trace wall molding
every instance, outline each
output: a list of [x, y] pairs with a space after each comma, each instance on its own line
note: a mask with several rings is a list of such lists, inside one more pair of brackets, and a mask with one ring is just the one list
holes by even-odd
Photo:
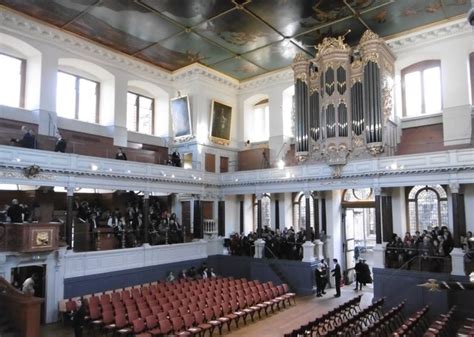
[[472, 34], [472, 28], [465, 17], [461, 19], [456, 19], [442, 24], [427, 28], [395, 38], [386, 41], [393, 51], [396, 52], [413, 47], [419, 47], [419, 44], [435, 42], [435, 41], [453, 37], [469, 33]]

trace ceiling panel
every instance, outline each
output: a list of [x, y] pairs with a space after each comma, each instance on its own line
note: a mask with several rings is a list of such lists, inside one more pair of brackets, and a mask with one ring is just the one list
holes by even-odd
[[184, 65], [190, 64], [194, 62], [199, 62], [208, 65], [216, 63], [225, 59], [233, 57], [234, 55], [226, 50], [209, 42], [201, 36], [191, 32], [188, 33], [184, 32], [184, 33], [174, 36], [160, 43], [144, 50], [136, 56], [145, 57], [160, 58], [159, 52], [165, 49], [171, 51], [167, 54], [174, 56], [167, 62], [174, 65], [169, 70], [178, 68]]
[[381, 36], [387, 36], [403, 32], [417, 27], [417, 26], [430, 24], [445, 19], [445, 16], [441, 0], [428, 1], [422, 0], [399, 0], [382, 8], [364, 13], [361, 17], [375, 33]]
[[350, 45], [356, 45], [364, 32], [365, 32], [366, 28], [357, 18], [350, 18], [333, 24], [297, 37], [295, 39], [299, 45], [315, 55], [316, 51], [315, 46], [321, 42], [326, 37], [337, 37], [346, 34], [344, 41]]
[[196, 32], [202, 35], [236, 53], [241, 54], [253, 49], [257, 48], [282, 39], [282, 36], [273, 31], [273, 30], [243, 10], [235, 10], [206, 22], [196, 27]]
[[237, 79], [242, 80], [256, 76], [262, 74], [267, 71], [262, 68], [257, 66], [241, 57], [234, 57], [234, 58], [227, 60], [221, 62], [214, 65], [213, 64], [213, 68], [226, 74], [232, 77]]
[[70, 21], [99, 1], [100, 0], [30, 0], [26, 1], [10, 0], [0, 0], [0, 4], [8, 6], [18, 11], [43, 20], [47, 22], [58, 26], [62, 26]]
[[285, 67], [291, 65], [291, 64], [297, 52], [303, 52], [303, 50], [299, 48], [288, 39], [273, 44], [260, 49], [255, 50], [243, 55], [247, 59], [251, 61], [257, 65], [269, 70], [273, 70]]
[[290, 37], [317, 27], [332, 21], [347, 17], [353, 14], [342, 0], [325, 1], [317, 0], [280, 0], [276, 1], [272, 0], [253, 0], [245, 7], [258, 16], [285, 36]]
[[290, 65], [294, 54], [301, 49], [312, 55], [316, 52], [314, 46], [321, 42], [324, 37], [336, 37], [347, 33], [345, 41], [351, 45], [357, 44], [364, 31], [369, 27], [382, 37], [394, 35], [460, 15], [465, 15], [471, 7], [470, 0], [48, 0], [0, 0], [0, 4], [118, 50], [172, 71], [197, 61], [238, 79], [244, 79]]
[[131, 1], [125, 0], [104, 0], [92, 8], [86, 13], [76, 19], [67, 26], [67, 29], [79, 34], [83, 35], [127, 53], [132, 54], [156, 42], [182, 31], [182, 28], [161, 17], [155, 13]]
[[140, 0], [137, 2], [155, 10], [187, 27], [191, 27], [203, 22], [217, 15], [235, 7], [231, 0]]

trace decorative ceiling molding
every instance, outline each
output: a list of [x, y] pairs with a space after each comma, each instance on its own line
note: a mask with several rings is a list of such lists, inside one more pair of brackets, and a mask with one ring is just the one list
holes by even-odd
[[246, 90], [250, 89], [259, 88], [270, 84], [273, 85], [282, 83], [287, 82], [292, 85], [294, 78], [293, 79], [294, 74], [290, 66], [282, 69], [269, 73], [261, 75], [252, 79], [241, 82], [239, 89], [242, 90]]
[[239, 89], [239, 81], [219, 72], [198, 63], [195, 63], [180, 69], [173, 72], [173, 81], [177, 82], [184, 81], [188, 81], [192, 79], [209, 79], [216, 82], [220, 85], [224, 85], [231, 88], [235, 89]]
[[468, 33], [472, 34], [472, 28], [466, 19], [462, 18], [463, 19], [457, 19], [446, 23], [421, 30], [410, 34], [406, 34], [400, 37], [389, 39], [386, 41], [393, 51], [398, 51], [406, 48], [417, 47], [422, 43], [427, 43]]
[[172, 74], [158, 67], [147, 64], [127, 55], [116, 52], [69, 33], [67, 33], [51, 26], [32, 20], [8, 10], [0, 7], [0, 26], [15, 33], [21, 34], [27, 37], [39, 39], [57, 46], [61, 49], [70, 50], [91, 56], [107, 62], [116, 67], [127, 70], [132, 73], [140, 72], [155, 79], [159, 79], [167, 81], [172, 81]]

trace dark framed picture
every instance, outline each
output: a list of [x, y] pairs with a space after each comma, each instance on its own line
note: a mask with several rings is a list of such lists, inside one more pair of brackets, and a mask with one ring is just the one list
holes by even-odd
[[191, 115], [188, 96], [181, 96], [171, 100], [171, 110], [173, 127], [174, 133], [176, 138], [190, 136], [192, 135]]
[[232, 107], [218, 101], [212, 99], [211, 114], [210, 139], [214, 142], [220, 144], [228, 145], [230, 143], [230, 139], [232, 116]]

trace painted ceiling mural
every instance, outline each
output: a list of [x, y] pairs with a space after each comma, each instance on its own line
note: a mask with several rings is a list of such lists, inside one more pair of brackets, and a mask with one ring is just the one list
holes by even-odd
[[0, 0], [1, 5], [38, 19], [171, 71], [198, 62], [240, 80], [246, 79], [290, 65], [297, 52], [305, 52], [309, 58], [314, 56], [314, 47], [325, 37], [346, 34], [346, 40], [349, 44], [357, 42], [365, 30], [370, 29], [382, 37], [387, 37], [453, 17], [466, 15], [470, 7], [470, 0], [27, 0]]

